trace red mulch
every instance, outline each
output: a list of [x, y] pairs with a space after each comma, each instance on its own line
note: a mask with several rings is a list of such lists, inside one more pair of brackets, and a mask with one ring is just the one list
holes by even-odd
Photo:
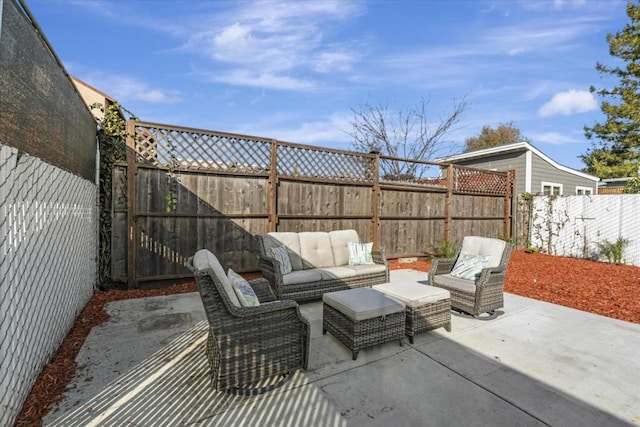
[[[525, 253], [522, 249], [512, 252], [505, 287], [506, 292], [561, 305], [621, 320], [640, 324], [640, 267], [602, 263], [580, 259]], [[74, 360], [91, 328], [109, 319], [103, 308], [109, 301], [196, 291], [194, 282], [160, 289], [125, 291], [119, 290], [97, 291], [80, 314], [73, 329], [65, 339], [50, 363], [44, 368], [26, 401], [16, 423], [19, 427], [41, 425], [41, 419], [62, 396], [75, 371]], [[390, 261], [390, 270], [409, 268], [427, 272], [430, 267], [430, 261], [420, 261], [413, 263], [402, 263]], [[260, 274], [246, 274], [247, 279], [257, 278]]]

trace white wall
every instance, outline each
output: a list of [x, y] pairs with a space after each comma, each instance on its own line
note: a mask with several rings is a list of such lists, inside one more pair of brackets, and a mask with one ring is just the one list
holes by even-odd
[[623, 263], [640, 266], [640, 198], [640, 194], [624, 194], [618, 195], [576, 196], [560, 197], [537, 196], [533, 198], [532, 223], [530, 231], [531, 245], [540, 247], [546, 252], [557, 255], [605, 260], [600, 254], [597, 243], [606, 240], [614, 244], [619, 237], [630, 240], [623, 255]]

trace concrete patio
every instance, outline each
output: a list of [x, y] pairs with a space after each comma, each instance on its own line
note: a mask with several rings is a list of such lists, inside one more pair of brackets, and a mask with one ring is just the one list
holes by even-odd
[[[495, 320], [485, 321], [453, 316], [451, 334], [442, 329], [417, 335], [413, 346], [406, 339], [402, 347], [396, 342], [361, 351], [357, 361], [352, 361], [350, 352], [332, 336], [321, 334], [321, 302], [302, 305], [301, 309], [312, 325], [309, 370], [299, 372], [284, 387], [257, 397], [238, 397], [212, 391], [208, 379], [208, 367], [204, 349], [207, 326], [198, 293], [113, 302], [107, 307], [112, 320], [92, 330], [76, 360], [81, 367], [64, 400], [43, 419], [45, 426], [157, 426], [161, 425], [278, 426], [517, 426], [521, 425], [582, 426], [640, 425], [640, 326], [506, 293], [504, 308]], [[392, 279], [422, 280], [426, 274], [410, 270], [392, 271]]]

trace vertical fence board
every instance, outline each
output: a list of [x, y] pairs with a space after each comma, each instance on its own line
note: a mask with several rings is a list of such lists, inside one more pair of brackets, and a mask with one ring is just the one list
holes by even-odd
[[[239, 271], [257, 270], [255, 235], [271, 231], [327, 231], [352, 228], [357, 231], [362, 241], [373, 241], [376, 247], [384, 248], [388, 257], [426, 255], [451, 233], [470, 233], [498, 237], [505, 229], [506, 173], [336, 150], [280, 142], [269, 139], [136, 122], [129, 122], [130, 129], [134, 129], [136, 145], [128, 147], [142, 163], [130, 171], [132, 154], [127, 168], [114, 169], [114, 195], [126, 192], [134, 196], [134, 203], [124, 206], [121, 199], [114, 201], [113, 247], [122, 250], [114, 250], [113, 271], [126, 273], [128, 268], [130, 281], [189, 275], [184, 265], [186, 258], [202, 247], [216, 253], [224, 265]], [[394, 175], [387, 171], [381, 184], [378, 170], [382, 157], [386, 166], [418, 163], [422, 171], [435, 171], [435, 176]], [[136, 254], [129, 254], [123, 241], [123, 223], [135, 226], [134, 240], [129, 239], [128, 246], [137, 243]], [[126, 177], [138, 188], [123, 187], [119, 175]], [[135, 261], [135, 277], [130, 277], [131, 269], [123, 260]], [[444, 166], [448, 172], [445, 179], [440, 174]]]

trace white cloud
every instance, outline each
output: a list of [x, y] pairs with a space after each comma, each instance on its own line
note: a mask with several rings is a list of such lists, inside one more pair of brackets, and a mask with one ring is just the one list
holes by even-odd
[[211, 74], [210, 78], [214, 81], [234, 85], [263, 88], [277, 89], [282, 90], [296, 90], [301, 91], [313, 89], [316, 85], [316, 81], [310, 80], [298, 79], [281, 74], [267, 73], [256, 73], [246, 69], [237, 69], [228, 72]]
[[555, 115], [568, 115], [596, 110], [598, 109], [598, 105], [592, 94], [588, 91], [580, 90], [570, 90], [568, 91], [556, 93], [551, 100], [543, 105], [538, 111], [538, 115], [545, 117]]
[[558, 132], [547, 132], [543, 133], [531, 135], [532, 139], [536, 144], [538, 143], [558, 145], [580, 143], [585, 141], [584, 137], [578, 139], [575, 137], [570, 135], [562, 134]]
[[165, 90], [153, 87], [133, 77], [127, 76], [110, 74], [102, 72], [88, 74], [80, 78], [92, 86], [111, 96], [121, 103], [132, 101], [139, 101], [151, 103], [165, 104], [169, 104], [182, 102], [180, 92], [176, 90]]
[[283, 3], [277, 2], [261, 2], [235, 3], [239, 6], [227, 12], [201, 21], [191, 28], [183, 49], [207, 56], [218, 62], [218, 67], [228, 64], [236, 69], [221, 78], [213, 76], [216, 80], [237, 85], [292, 89], [308, 89], [310, 82], [291, 77], [293, 72], [299, 75], [307, 73], [348, 72], [358, 57], [346, 41], [339, 46], [327, 45], [326, 28], [360, 13], [361, 6], [357, 3], [337, 1]]

